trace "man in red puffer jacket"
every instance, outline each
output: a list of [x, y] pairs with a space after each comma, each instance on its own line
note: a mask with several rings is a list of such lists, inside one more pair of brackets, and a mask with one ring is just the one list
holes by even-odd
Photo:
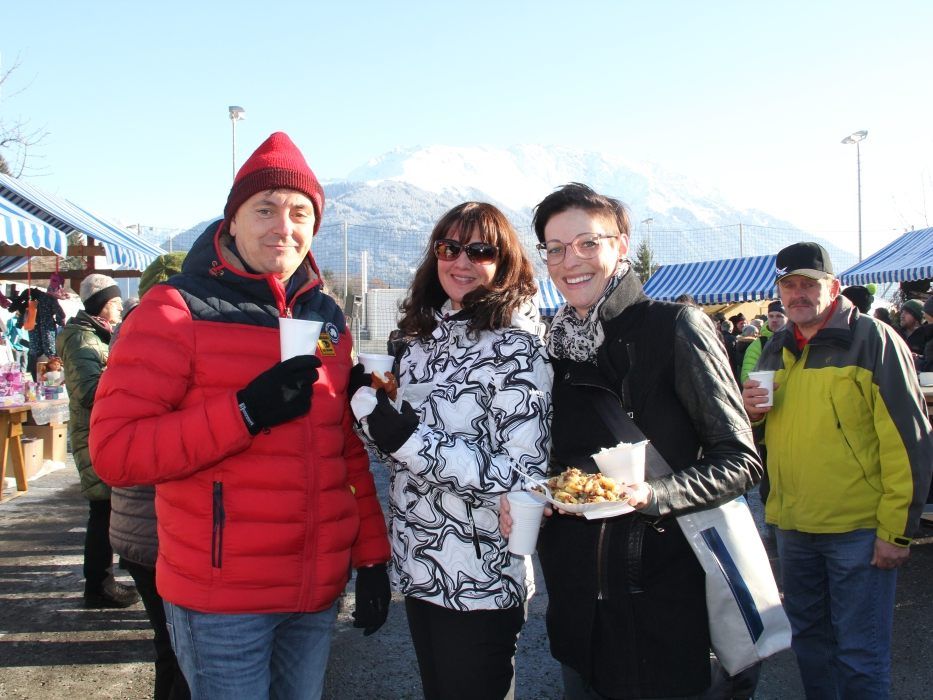
[[[261, 145], [238, 171], [221, 220], [210, 225], [191, 248], [180, 274], [151, 289], [128, 320], [99, 387], [91, 422], [90, 445], [96, 471], [114, 487], [155, 482], [159, 545], [157, 587], [166, 604], [168, 626], [178, 660], [195, 698], [319, 698], [340, 594], [352, 567], [357, 569], [355, 624], [371, 634], [385, 622], [390, 595], [385, 566], [390, 549], [365, 450], [353, 432], [347, 397], [352, 341], [341, 310], [324, 291], [310, 248], [324, 207], [324, 192], [299, 151], [285, 133], [275, 133]], [[287, 317], [322, 322], [321, 338], [302, 355], [280, 362], [279, 319]]]

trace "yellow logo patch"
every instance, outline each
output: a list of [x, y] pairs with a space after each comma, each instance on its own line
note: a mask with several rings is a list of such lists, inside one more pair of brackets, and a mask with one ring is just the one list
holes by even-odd
[[318, 350], [322, 356], [335, 356], [336, 354], [335, 347], [328, 334], [325, 332], [320, 335], [318, 342]]

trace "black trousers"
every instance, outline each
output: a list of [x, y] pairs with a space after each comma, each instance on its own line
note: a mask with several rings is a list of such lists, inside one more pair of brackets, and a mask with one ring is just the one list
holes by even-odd
[[112, 575], [113, 553], [109, 537], [109, 529], [111, 509], [110, 498], [106, 500], [89, 500], [89, 515], [85, 539], [83, 572], [85, 580], [85, 594], [98, 592], [104, 581]]
[[154, 700], [190, 700], [190, 692], [171, 645], [166, 625], [166, 619], [162, 600], [156, 589], [155, 578], [155, 569], [121, 558], [121, 565], [133, 578], [137, 591], [140, 595], [154, 633], [153, 641], [156, 653]]
[[418, 661], [425, 700], [511, 700], [514, 696], [514, 659], [518, 637], [526, 616], [526, 607], [517, 607], [500, 610], [454, 611], [411, 597], [406, 597], [406, 611], [411, 634]]

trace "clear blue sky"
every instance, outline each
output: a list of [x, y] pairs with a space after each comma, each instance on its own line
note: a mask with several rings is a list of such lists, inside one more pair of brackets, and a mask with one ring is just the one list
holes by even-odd
[[836, 238], [857, 230], [855, 147], [839, 144], [848, 133], [865, 128], [870, 134], [861, 147], [864, 245], [867, 254], [906, 228], [933, 225], [933, 46], [933, 1], [701, 2], [549, 2], [299, 2], [135, 2], [51, 0], [30, 3], [6, 1], [0, 15], [2, 68], [21, 64], [0, 95], [0, 120], [25, 119], [49, 133], [34, 153], [29, 181], [112, 218], [152, 226], [186, 227], [221, 211], [230, 184], [231, 134], [227, 105], [243, 105], [248, 117], [236, 127], [240, 161], [272, 131], [288, 131], [321, 179], [340, 178], [372, 157], [397, 147], [435, 144], [508, 146], [523, 143], [560, 144], [651, 161], [709, 184], [738, 206], [762, 208], [799, 226]]

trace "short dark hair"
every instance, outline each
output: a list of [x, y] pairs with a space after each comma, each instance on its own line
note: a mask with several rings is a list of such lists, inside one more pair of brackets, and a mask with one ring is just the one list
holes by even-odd
[[675, 302], [687, 305], [696, 307], [698, 305], [694, 297], [688, 293], [683, 293], [676, 298]]
[[599, 194], [585, 184], [573, 182], [559, 188], [547, 196], [535, 207], [532, 224], [539, 242], [544, 242], [544, 230], [551, 217], [570, 209], [580, 209], [599, 216], [614, 225], [620, 234], [630, 236], [630, 221], [627, 208], [621, 201], [608, 196]]

